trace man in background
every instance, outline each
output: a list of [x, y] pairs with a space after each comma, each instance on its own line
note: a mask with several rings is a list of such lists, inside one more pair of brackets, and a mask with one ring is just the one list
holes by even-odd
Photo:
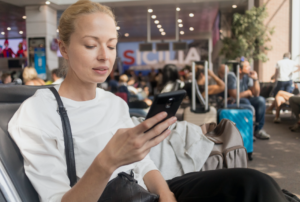
[[55, 85], [56, 84], [61, 84], [62, 83], [64, 79], [61, 77], [60, 77], [59, 73], [59, 69], [54, 69], [54, 71], [53, 69], [51, 73], [53, 82], [54, 83], [51, 83]]

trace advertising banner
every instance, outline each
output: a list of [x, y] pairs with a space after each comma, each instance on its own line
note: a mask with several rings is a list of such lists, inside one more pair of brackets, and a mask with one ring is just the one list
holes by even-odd
[[34, 51], [34, 66], [36, 70], [39, 77], [44, 80], [46, 79], [46, 57], [45, 48], [35, 48]]
[[191, 65], [192, 62], [201, 60], [202, 54], [207, 55], [208, 50], [207, 41], [205, 40], [200, 42], [196, 42], [196, 44], [194, 40], [188, 40], [186, 41], [189, 47], [185, 50], [175, 51], [173, 49], [173, 42], [169, 42], [169, 51], [156, 51], [156, 43], [153, 43], [153, 51], [139, 51], [139, 44], [144, 42], [122, 42], [118, 43], [118, 56], [121, 60], [123, 65], [123, 72], [128, 69], [132, 69], [136, 71], [140, 71], [144, 74], [147, 74], [150, 70], [152, 68], [156, 69], [163, 68], [164, 65], [169, 64], [174, 64], [180, 69], [187, 65]]

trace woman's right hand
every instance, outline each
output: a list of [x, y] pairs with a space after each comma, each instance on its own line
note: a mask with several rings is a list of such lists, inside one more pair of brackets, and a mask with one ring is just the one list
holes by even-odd
[[110, 173], [113, 173], [117, 168], [121, 166], [130, 164], [144, 159], [149, 152], [151, 148], [157, 145], [162, 141], [172, 132], [168, 128], [164, 133], [163, 131], [171, 125], [177, 121], [176, 117], [172, 117], [159, 124], [152, 129], [145, 133], [144, 132], [153, 127], [157, 123], [164, 119], [167, 115], [167, 112], [162, 112], [153, 117], [146, 120], [133, 128], [119, 129], [116, 133], [108, 143], [101, 153], [97, 156], [99, 164], [103, 169], [103, 162], [105, 162], [105, 170]]

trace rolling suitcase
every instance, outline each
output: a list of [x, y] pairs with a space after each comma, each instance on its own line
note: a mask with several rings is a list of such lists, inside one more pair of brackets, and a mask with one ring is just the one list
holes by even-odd
[[249, 160], [252, 160], [253, 144], [253, 114], [251, 110], [247, 109], [240, 108], [240, 95], [239, 97], [240, 92], [240, 88], [239, 69], [239, 64], [237, 67], [237, 91], [236, 108], [227, 108], [227, 90], [228, 92], [227, 85], [227, 67], [226, 65], [225, 72], [225, 84], [224, 109], [220, 109], [218, 112], [218, 120], [220, 121], [223, 119], [228, 119], [235, 123], [236, 126], [239, 130], [242, 136], [244, 144], [244, 146], [246, 149], [248, 154]]
[[[192, 95], [191, 106], [186, 108], [185, 107], [184, 113], [184, 117], [183, 115], [184, 120], [197, 125], [205, 124], [206, 123], [217, 122], [217, 110], [213, 107], [208, 105], [208, 100], [209, 102], [208, 95], [208, 65], [207, 61], [204, 62], [202, 61], [198, 62], [193, 62], [192, 69]], [[202, 96], [195, 78], [195, 68], [196, 64], [199, 64], [204, 66], [205, 80], [205, 100]], [[196, 95], [200, 101], [200, 105], [196, 105]]]

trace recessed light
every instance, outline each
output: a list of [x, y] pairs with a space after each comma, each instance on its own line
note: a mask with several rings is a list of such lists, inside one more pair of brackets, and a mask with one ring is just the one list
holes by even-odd
[[154, 21], [155, 24], [159, 24], [159, 21], [157, 20]]
[[118, 26], [117, 25], [116, 30], [120, 30], [120, 27]]
[[46, 1], [45, 4], [49, 5], [50, 3], [50, 1]]
[[179, 24], [179, 27], [183, 27], [183, 24]]
[[151, 17], [152, 19], [156, 19], [156, 15], [152, 15]]
[[21, 17], [24, 19], [26, 19], [26, 16]]
[[178, 7], [175, 9], [178, 11], [182, 10]]
[[183, 35], [184, 35], [184, 31], [180, 31], [180, 34]]
[[23, 31], [19, 31], [19, 34], [23, 34]]
[[148, 9], [148, 12], [151, 13], [154, 11], [152, 9]]
[[161, 32], [161, 35], [165, 35], [166, 33], [165, 32]]
[[129, 33], [125, 33], [124, 35], [125, 37], [129, 37]]
[[59, 33], [59, 29], [55, 30], [58, 32], [56, 33]]
[[161, 32], [163, 32], [165, 30], [162, 28], [158, 30]]
[[192, 13], [189, 14], [190, 17], [194, 17], [194, 14]]
[[180, 19], [178, 19], [178, 23], [182, 23], [182, 20]]
[[6, 29], [10, 31], [12, 29], [10, 27], [6, 27], [8, 28]]
[[161, 28], [163, 26], [161, 25], [157, 25], [157, 28]]
[[232, 8], [237, 8], [237, 5], [232, 5]]
[[192, 27], [189, 28], [190, 31], [194, 31], [194, 28]]
[[5, 35], [5, 32], [1, 32], [2, 35]]

